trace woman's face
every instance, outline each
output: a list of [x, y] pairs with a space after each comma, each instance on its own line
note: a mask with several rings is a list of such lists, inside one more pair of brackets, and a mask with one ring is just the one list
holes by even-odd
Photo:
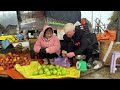
[[52, 37], [53, 33], [49, 31], [48, 30], [45, 34], [45, 38], [49, 39], [50, 38]]

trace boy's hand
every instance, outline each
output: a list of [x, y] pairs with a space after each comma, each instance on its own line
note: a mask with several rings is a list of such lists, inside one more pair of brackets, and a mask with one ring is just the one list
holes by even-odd
[[62, 53], [62, 56], [65, 57], [66, 57], [66, 54]]
[[63, 50], [62, 51], [62, 56], [65, 57], [67, 53], [67, 51]]

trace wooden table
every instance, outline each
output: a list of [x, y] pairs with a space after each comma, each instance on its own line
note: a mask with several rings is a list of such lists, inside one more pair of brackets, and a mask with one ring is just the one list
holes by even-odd
[[[0, 74], [4, 74], [9, 76], [14, 79], [25, 79], [25, 77], [13, 68], [14, 69], [4, 70], [0, 70]], [[30, 58], [30, 54], [28, 53], [21, 53], [20, 56], [26, 56]], [[37, 60], [41, 65], [43, 62], [43, 61], [39, 59], [34, 59]]]
[[[4, 74], [9, 76], [14, 79], [27, 79], [25, 77], [13, 68], [14, 69], [4, 70], [0, 70], [0, 74]], [[25, 54], [26, 53], [23, 53], [19, 55], [21, 56], [25, 56], [30, 57], [29, 53]], [[43, 61], [40, 59], [34, 59], [36, 60], [41, 64], [43, 64]], [[75, 61], [74, 64], [75, 66]]]
[[[4, 74], [9, 76], [14, 79], [27, 79], [25, 77], [13, 68], [14, 69], [4, 70], [0, 70], [0, 74]], [[36, 60], [41, 64], [43, 63], [43, 61], [39, 59]]]
[[2, 70], [1, 69], [0, 74], [4, 74], [9, 76], [14, 79], [25, 79], [23, 75], [22, 75], [14, 69], [10, 69], [8, 70]]

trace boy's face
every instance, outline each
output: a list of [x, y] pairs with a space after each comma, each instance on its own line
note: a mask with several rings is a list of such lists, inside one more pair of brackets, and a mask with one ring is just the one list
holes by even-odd
[[69, 31], [65, 34], [70, 38], [74, 35], [75, 31], [73, 29], [72, 31]]

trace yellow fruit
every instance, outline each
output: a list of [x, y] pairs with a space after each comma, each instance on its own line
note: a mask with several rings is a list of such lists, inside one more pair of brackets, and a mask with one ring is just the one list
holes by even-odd
[[35, 71], [35, 73], [34, 71], [32, 75], [35, 76], [39, 74], [38, 71]]
[[46, 68], [45, 67], [44, 72], [48, 72], [49, 70], [50, 69]]
[[61, 72], [57, 72], [58, 77], [59, 76], [62, 75]]
[[66, 70], [63, 70], [61, 71], [62, 75], [66, 75]]
[[41, 68], [39, 71], [39, 75], [42, 75], [43, 74], [43, 70]]
[[61, 67], [58, 65], [55, 66], [57, 70], [58, 69]]
[[47, 77], [48, 76], [52, 75], [51, 74], [50, 71], [46, 72]]
[[56, 75], [57, 74], [57, 70], [53, 69], [53, 75]]

